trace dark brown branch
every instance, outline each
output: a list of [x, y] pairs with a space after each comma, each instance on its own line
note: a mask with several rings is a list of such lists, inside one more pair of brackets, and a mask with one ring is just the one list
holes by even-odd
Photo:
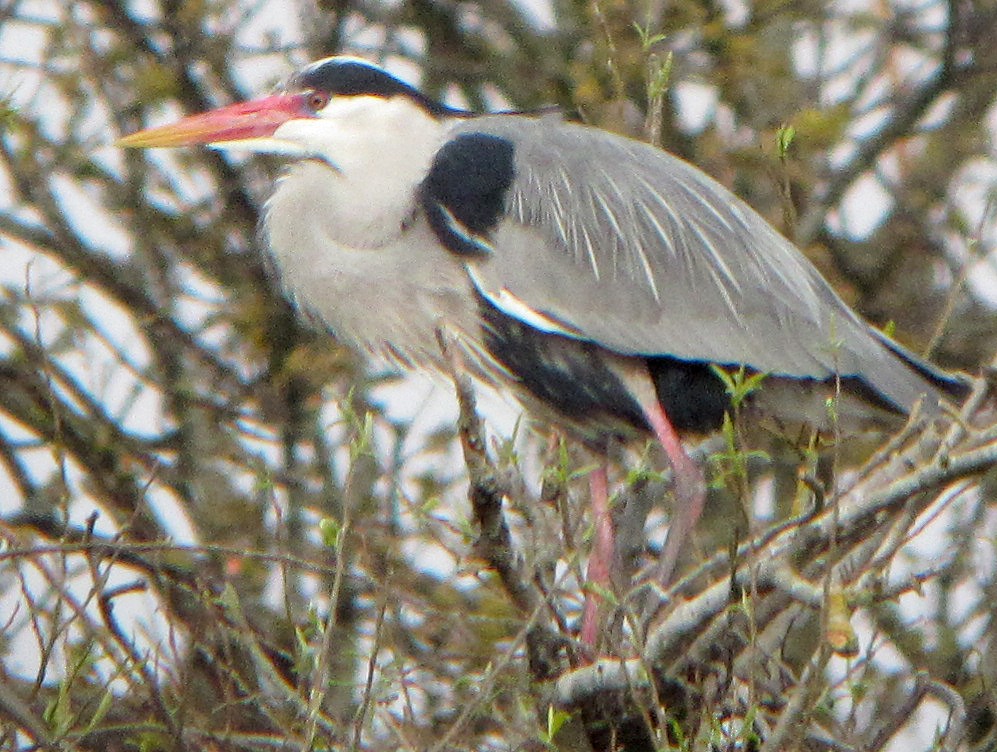
[[441, 347], [450, 364], [460, 412], [458, 430], [469, 479], [468, 495], [480, 532], [475, 547], [476, 553], [494, 569], [520, 614], [527, 616], [536, 610], [538, 603], [537, 595], [528, 584], [531, 579], [525, 575], [522, 557], [515, 549], [502, 509], [505, 490], [502, 486], [499, 474], [488, 456], [483, 424], [476, 411], [476, 401], [470, 377], [463, 369], [456, 350], [445, 331], [439, 330], [438, 335]]

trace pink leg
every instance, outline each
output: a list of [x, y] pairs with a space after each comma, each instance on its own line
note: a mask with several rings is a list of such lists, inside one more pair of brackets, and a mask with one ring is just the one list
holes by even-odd
[[651, 404], [642, 405], [645, 416], [667, 455], [672, 466], [675, 507], [664, 550], [658, 568], [659, 581], [663, 586], [669, 583], [674, 573], [678, 557], [684, 544], [702, 513], [705, 504], [706, 486], [702, 470], [693, 462], [685, 451], [677, 434], [656, 398]]
[[[605, 464], [601, 464], [598, 468], [592, 471], [589, 477], [591, 501], [595, 533], [593, 549], [590, 555], [586, 576], [587, 582], [608, 589], [611, 583], [610, 573], [613, 564], [615, 543], [613, 526], [609, 506], [607, 469]], [[596, 642], [600, 596], [590, 591], [585, 594], [585, 600], [580, 637], [585, 645], [594, 647]]]

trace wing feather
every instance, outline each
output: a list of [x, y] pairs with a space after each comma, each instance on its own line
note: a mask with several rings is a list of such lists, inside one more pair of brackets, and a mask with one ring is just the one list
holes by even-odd
[[466, 260], [480, 292], [501, 308], [501, 300], [515, 300], [520, 311], [527, 309], [575, 334], [619, 353], [751, 366], [757, 370], [785, 376], [824, 379], [834, 376], [859, 376], [896, 405], [907, 408], [932, 387], [883, 344], [834, 292], [804, 256], [745, 203], [696, 168], [649, 145], [550, 118], [484, 116], [460, 123], [454, 130], [480, 131], [513, 143], [515, 176], [506, 195], [507, 214], [489, 233], [492, 254]]

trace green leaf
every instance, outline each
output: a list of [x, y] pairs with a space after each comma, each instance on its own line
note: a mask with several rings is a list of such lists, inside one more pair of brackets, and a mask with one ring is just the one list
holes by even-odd
[[13, 103], [12, 94], [2, 94], [0, 97], [0, 133], [5, 133], [11, 130], [19, 121], [19, 114]]
[[595, 582], [586, 582], [584, 586], [585, 591], [593, 593], [614, 607], [620, 603], [615, 593], [611, 590]]
[[825, 409], [832, 426], [833, 425], [837, 425], [839, 419], [838, 408], [838, 402], [837, 398], [832, 396], [827, 398], [825, 401]]
[[59, 691], [48, 704], [43, 712], [43, 719], [49, 726], [56, 737], [62, 737], [69, 731], [72, 715], [69, 700], [69, 682], [64, 680], [59, 686]]
[[667, 39], [667, 34], [662, 33], [652, 34], [650, 31], [650, 26], [645, 27], [634, 21], [632, 25], [640, 38], [642, 49], [646, 52], [654, 45]]
[[442, 497], [438, 495], [431, 495], [426, 501], [422, 503], [418, 509], [419, 513], [424, 516], [429, 516], [442, 505], [443, 501]]
[[104, 692], [98, 705], [82, 734], [84, 736], [90, 733], [103, 720], [115, 699], [114, 693], [109, 686]]
[[240, 618], [241, 620], [242, 615], [240, 598], [238, 593], [231, 583], [226, 583], [221, 591], [215, 599], [218, 604], [230, 615], [234, 618]]
[[549, 746], [553, 746], [553, 740], [566, 722], [570, 720], [571, 716], [568, 712], [555, 708], [552, 704], [548, 708], [546, 730], [540, 734], [541, 739], [543, 743]]
[[334, 550], [338, 549], [341, 541], [343, 530], [342, 524], [336, 519], [330, 517], [326, 517], [319, 521], [319, 529], [323, 544], [328, 548]]
[[662, 61], [657, 55], [652, 55], [649, 62], [650, 68], [650, 74], [648, 84], [648, 97], [651, 102], [655, 102], [659, 101], [668, 87], [673, 67], [673, 55], [670, 50]]
[[786, 159], [788, 151], [796, 136], [796, 129], [791, 125], [784, 125], [778, 130], [776, 139], [777, 141], [777, 148], [780, 159]]
[[573, 480], [587, 476], [601, 466], [597, 463], [593, 463], [582, 467], [571, 472], [568, 479]]
[[737, 371], [729, 371], [715, 364], [711, 364], [710, 368], [717, 377], [724, 383], [726, 391], [730, 396], [732, 404], [735, 410], [739, 408], [747, 397], [758, 390], [769, 374], [762, 372], [748, 374], [746, 369], [742, 364]]

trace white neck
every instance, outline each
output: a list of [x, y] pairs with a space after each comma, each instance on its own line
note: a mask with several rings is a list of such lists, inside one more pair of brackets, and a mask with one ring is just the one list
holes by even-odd
[[[307, 151], [314, 159], [325, 163], [325, 176], [317, 181], [314, 166], [303, 160], [292, 166], [280, 182], [273, 200], [282, 204], [281, 214], [285, 221], [322, 222], [330, 235], [343, 244], [360, 249], [376, 248], [393, 239], [413, 212], [416, 189], [429, 170], [433, 156], [443, 143], [449, 124], [435, 118], [406, 98], [361, 96], [333, 99], [318, 118], [292, 120], [277, 129], [275, 138], [293, 140], [306, 146]], [[282, 195], [290, 192], [301, 205], [291, 207]]]
[[[322, 119], [291, 121], [278, 129], [277, 138], [294, 138], [312, 157], [299, 160], [280, 181], [267, 206], [265, 222], [269, 243], [285, 285], [304, 308], [317, 315], [342, 338], [376, 352], [389, 352], [413, 362], [436, 362], [440, 357], [435, 331], [444, 322], [458, 331], [477, 331], [477, 307], [462, 263], [441, 245], [424, 219], [416, 211], [416, 193], [445, 137], [448, 126], [412, 105], [390, 100], [356, 103], [367, 98], [352, 98], [353, 111], [344, 106], [335, 119], [338, 127]], [[279, 132], [294, 127], [294, 134]]]

